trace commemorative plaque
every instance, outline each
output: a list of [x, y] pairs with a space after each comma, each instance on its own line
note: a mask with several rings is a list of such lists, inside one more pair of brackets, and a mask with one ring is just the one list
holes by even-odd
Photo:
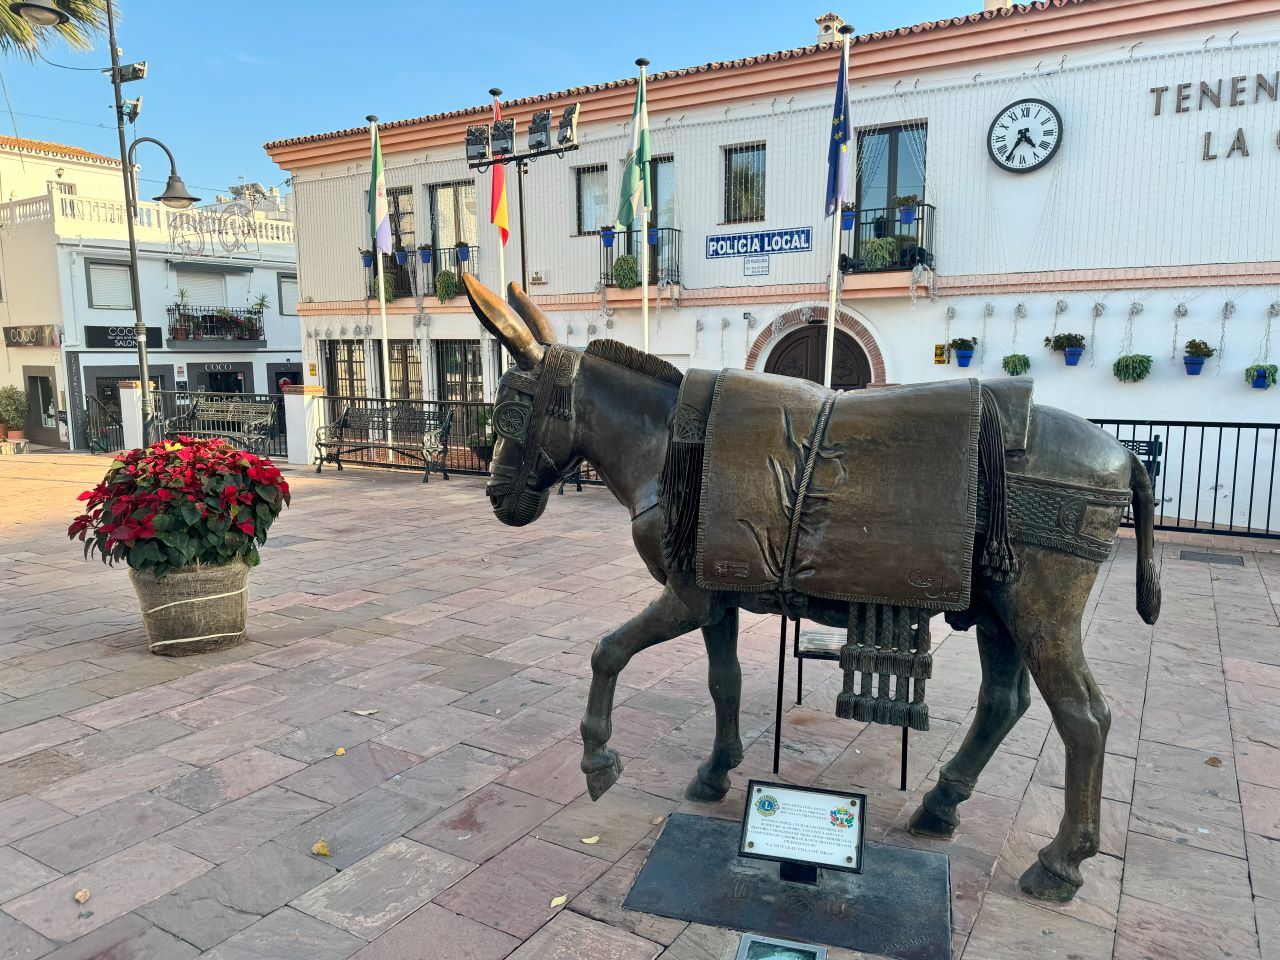
[[818, 867], [857, 873], [862, 873], [866, 799], [865, 795], [758, 781], [748, 783], [746, 806], [738, 852], [740, 856], [778, 861], [782, 879], [816, 883]]

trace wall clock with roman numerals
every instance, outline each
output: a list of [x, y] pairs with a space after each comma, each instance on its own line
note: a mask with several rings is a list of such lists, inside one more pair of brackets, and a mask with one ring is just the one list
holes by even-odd
[[1061, 116], [1055, 107], [1043, 100], [1030, 98], [1017, 101], [1004, 108], [994, 119], [989, 129], [987, 146], [992, 160], [999, 168], [1016, 173], [1028, 173], [1044, 166], [1055, 156], [1063, 140], [1063, 125]]

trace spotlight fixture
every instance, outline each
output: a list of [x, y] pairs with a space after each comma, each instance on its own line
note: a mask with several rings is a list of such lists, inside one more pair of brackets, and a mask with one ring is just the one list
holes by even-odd
[[123, 100], [121, 108], [121, 115], [126, 122], [135, 123], [141, 110], [142, 96], [133, 99]]
[[528, 147], [530, 151], [547, 150], [551, 144], [551, 110], [542, 110], [535, 112], [532, 116], [528, 134]]
[[515, 152], [515, 120], [510, 118], [495, 120], [492, 126], [492, 153], [496, 156], [511, 154]]
[[466, 158], [468, 162], [483, 162], [490, 159], [490, 129], [488, 125], [473, 125], [467, 127], [466, 138]]
[[559, 123], [557, 137], [557, 143], [559, 147], [577, 146], [577, 128], [579, 109], [579, 103], [573, 103], [565, 108]]

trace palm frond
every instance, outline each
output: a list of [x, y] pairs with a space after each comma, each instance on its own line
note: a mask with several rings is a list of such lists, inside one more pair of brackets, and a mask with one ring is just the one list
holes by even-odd
[[57, 4], [70, 18], [67, 23], [52, 29], [34, 28], [21, 17], [10, 11], [7, 4], [0, 4], [0, 53], [18, 55], [33, 61], [38, 52], [56, 51], [62, 42], [75, 52], [93, 49], [95, 38], [105, 33], [107, 28], [106, 0], [57, 0]]

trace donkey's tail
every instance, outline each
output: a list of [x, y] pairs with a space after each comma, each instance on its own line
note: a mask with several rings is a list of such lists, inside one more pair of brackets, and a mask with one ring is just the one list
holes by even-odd
[[1130, 482], [1137, 549], [1137, 610], [1146, 624], [1154, 624], [1158, 620], [1161, 604], [1161, 589], [1158, 571], [1154, 559], [1154, 518], [1155, 510], [1154, 495], [1150, 476], [1144, 463], [1134, 454], [1130, 452], [1131, 474]]

